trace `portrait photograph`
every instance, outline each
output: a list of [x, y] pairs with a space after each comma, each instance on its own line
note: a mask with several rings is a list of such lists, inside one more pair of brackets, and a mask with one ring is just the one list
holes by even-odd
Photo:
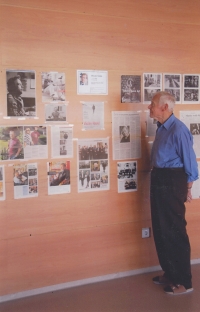
[[17, 70], [6, 70], [7, 95], [7, 116], [12, 117], [20, 117], [24, 116], [31, 117], [36, 117], [36, 102], [35, 75], [35, 71]]

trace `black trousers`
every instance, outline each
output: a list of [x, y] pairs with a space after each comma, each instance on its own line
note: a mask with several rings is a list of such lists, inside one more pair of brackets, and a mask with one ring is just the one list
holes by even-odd
[[184, 285], [187, 289], [192, 287], [192, 280], [190, 260], [190, 244], [186, 229], [185, 210], [185, 204], [187, 193], [187, 177], [183, 169], [177, 168], [171, 169], [165, 168], [161, 169], [153, 168], [151, 175], [151, 192], [150, 190], [151, 205], [152, 225], [155, 244], [160, 264], [163, 270], [172, 283]]

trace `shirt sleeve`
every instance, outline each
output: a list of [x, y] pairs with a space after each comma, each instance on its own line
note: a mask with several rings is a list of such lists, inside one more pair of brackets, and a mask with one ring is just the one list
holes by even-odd
[[195, 153], [193, 147], [193, 138], [189, 131], [185, 131], [182, 128], [177, 139], [178, 153], [180, 156], [182, 160], [184, 166], [185, 172], [186, 173], [188, 177], [187, 182], [192, 182], [198, 179], [198, 166]]

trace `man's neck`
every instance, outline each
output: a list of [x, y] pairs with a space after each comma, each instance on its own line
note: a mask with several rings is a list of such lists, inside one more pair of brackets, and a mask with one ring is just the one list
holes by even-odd
[[164, 115], [160, 118], [157, 120], [162, 124], [163, 124], [172, 116], [173, 112], [171, 112], [169, 113]]

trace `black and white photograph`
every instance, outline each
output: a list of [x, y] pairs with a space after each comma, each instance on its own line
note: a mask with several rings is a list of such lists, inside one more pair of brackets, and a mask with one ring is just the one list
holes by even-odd
[[163, 90], [169, 93], [175, 97], [176, 103], [177, 104], [181, 104], [182, 85], [182, 75], [180, 74], [163, 74]]
[[182, 87], [181, 86], [181, 75], [179, 74], [164, 74], [164, 89], [167, 88], [172, 89], [170, 88], [174, 89]]
[[184, 88], [199, 88], [199, 75], [184, 75]]
[[191, 123], [190, 126], [190, 131], [192, 135], [200, 135], [200, 123]]
[[120, 143], [130, 143], [130, 126], [121, 126], [119, 127]]
[[124, 162], [119, 162], [117, 163], [117, 167], [118, 189], [118, 193], [134, 191], [138, 190], [137, 189], [137, 161], [131, 161], [127, 162], [123, 161]]
[[183, 104], [197, 104], [200, 102], [199, 95], [199, 78], [200, 76], [196, 74], [184, 74], [183, 77], [183, 87], [184, 85], [183, 92]]
[[78, 166], [79, 177], [78, 178], [78, 192], [85, 192], [101, 190], [109, 190], [109, 173], [108, 150], [108, 139], [79, 139], [77, 148]]
[[50, 104], [45, 104], [45, 121], [48, 122], [66, 122], [66, 116], [67, 106], [68, 105], [64, 104], [48, 103]]
[[154, 96], [156, 92], [158, 92], [162, 90], [162, 74], [160, 73], [144, 73], [143, 76], [143, 94], [144, 104], [150, 104], [153, 96]]
[[64, 102], [66, 99], [65, 92], [66, 88], [65, 81], [65, 73], [61, 72], [55, 72], [51, 71], [53, 72], [43, 72], [41, 73], [42, 87], [42, 102]]
[[36, 95], [35, 84], [36, 86], [35, 79], [35, 71], [29, 70], [6, 70], [7, 93], [7, 116], [12, 117], [36, 117]]
[[144, 88], [161, 88], [162, 86], [162, 75], [159, 73], [145, 73], [144, 72], [143, 77]]
[[82, 190], [91, 188], [91, 175], [90, 170], [79, 170], [79, 189], [81, 189]]
[[194, 104], [199, 102], [199, 89], [186, 89], [185, 87], [184, 92], [184, 100], [185, 104], [191, 104], [189, 103], [193, 104], [194, 102]]
[[122, 75], [121, 78], [121, 103], [141, 103], [141, 76], [137, 75]]

